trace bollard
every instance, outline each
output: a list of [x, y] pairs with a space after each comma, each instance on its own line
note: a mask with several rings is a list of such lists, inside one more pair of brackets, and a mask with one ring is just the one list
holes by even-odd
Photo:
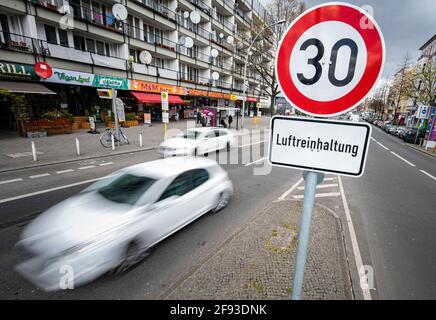
[[112, 150], [115, 150], [115, 146], [114, 135], [112, 134], [111, 136]]
[[139, 137], [140, 147], [143, 147], [142, 133], [139, 133]]
[[76, 145], [77, 155], [80, 155], [80, 144], [78, 139], [76, 136], [75, 141], [76, 139]]
[[36, 151], [35, 142], [33, 141], [31, 141], [31, 146], [33, 158], [33, 161], [37, 161], [37, 155]]

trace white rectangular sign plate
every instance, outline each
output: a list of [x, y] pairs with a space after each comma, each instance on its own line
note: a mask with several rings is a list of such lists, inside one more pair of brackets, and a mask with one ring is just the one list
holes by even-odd
[[165, 123], [169, 123], [169, 114], [166, 112], [162, 112], [162, 122]]
[[295, 117], [274, 116], [271, 120], [271, 128], [269, 146], [269, 154], [268, 159], [271, 165], [296, 168], [306, 170], [325, 172], [358, 177], [363, 174], [371, 133], [371, 128], [368, 124], [364, 123], [318, 119]]

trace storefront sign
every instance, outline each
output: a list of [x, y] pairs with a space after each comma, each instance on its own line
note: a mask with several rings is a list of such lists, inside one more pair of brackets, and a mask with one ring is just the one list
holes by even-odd
[[53, 75], [44, 81], [49, 82], [67, 84], [76, 85], [89, 86], [93, 86], [94, 74], [65, 70], [61, 69], [53, 68]]
[[113, 77], [109, 76], [95, 75], [93, 81], [93, 86], [98, 87], [108, 88], [121, 89], [128, 90], [129, 88], [129, 83], [128, 79], [124, 78]]
[[37, 62], [34, 66], [34, 70], [37, 75], [42, 79], [46, 79], [50, 77], [53, 73], [53, 70], [49, 64], [45, 62]]
[[162, 84], [149, 82], [137, 80], [131, 80], [131, 90], [137, 91], [152, 92], [158, 93], [165, 92], [170, 93], [168, 94], [182, 95], [186, 95], [188, 90], [187, 88], [186, 88], [164, 84]]
[[6, 79], [29, 80], [40, 80], [39, 76], [35, 72], [34, 67], [30, 65], [12, 63], [4, 62], [0, 62], [0, 79]]
[[239, 98], [235, 95], [230, 95], [230, 99], [231, 101], [235, 101]]

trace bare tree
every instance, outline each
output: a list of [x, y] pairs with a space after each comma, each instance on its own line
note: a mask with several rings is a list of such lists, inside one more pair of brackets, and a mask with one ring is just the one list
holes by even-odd
[[300, 14], [305, 10], [305, 4], [297, 0], [272, 0], [267, 7], [268, 14], [266, 20], [263, 24], [259, 21], [253, 24], [251, 30], [250, 35], [246, 34], [245, 40], [250, 44], [253, 38], [267, 26], [281, 20], [286, 20], [286, 23], [280, 24], [264, 30], [261, 35], [253, 46], [252, 54], [249, 57], [249, 62], [248, 69], [249, 71], [260, 75], [260, 80], [261, 84], [260, 93], [270, 97], [270, 111], [272, 115], [274, 111], [274, 102], [276, 97], [280, 92], [280, 88], [277, 81], [274, 62], [279, 43], [285, 31], [290, 23]]
[[408, 53], [406, 53], [400, 66], [400, 68], [397, 72], [394, 78], [394, 81], [390, 90], [389, 94], [388, 103], [392, 103], [394, 108], [393, 113], [394, 121], [398, 109], [402, 99], [407, 98], [410, 91], [411, 78], [410, 75], [410, 58]]
[[417, 64], [411, 71], [411, 79], [409, 87], [408, 96], [414, 100], [415, 104], [420, 103], [427, 106], [433, 106], [436, 101], [436, 61], [435, 63], [436, 55], [436, 49], [427, 57], [425, 57], [426, 60], [422, 63]]

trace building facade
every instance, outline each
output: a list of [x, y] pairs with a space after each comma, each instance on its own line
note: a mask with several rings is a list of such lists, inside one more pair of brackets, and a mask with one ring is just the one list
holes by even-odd
[[[178, 107], [172, 112], [181, 112], [181, 116], [192, 117], [192, 109], [211, 107], [224, 109], [228, 107], [237, 108], [242, 102], [244, 58], [252, 25], [262, 23], [266, 20], [267, 12], [258, 0], [121, 0], [117, 1], [103, 0], [0, 0], [0, 86], [6, 82], [25, 82], [41, 84], [55, 95], [42, 95], [37, 92], [31, 93], [35, 99], [30, 116], [50, 108], [62, 107], [75, 116], [84, 115], [86, 110], [93, 113], [104, 107], [104, 102], [98, 99], [95, 88], [116, 88], [129, 111], [138, 113], [148, 109], [159, 120], [159, 112], [155, 94], [166, 91], [173, 97], [169, 103]], [[262, 82], [260, 76], [250, 72], [248, 76], [247, 102], [254, 109], [262, 94]], [[34, 65], [39, 62], [46, 62], [53, 71], [50, 77], [44, 78], [35, 73]], [[128, 15], [124, 21], [113, 15], [113, 5], [120, 3], [127, 9]], [[146, 94], [136, 96], [131, 92], [141, 92]]]

